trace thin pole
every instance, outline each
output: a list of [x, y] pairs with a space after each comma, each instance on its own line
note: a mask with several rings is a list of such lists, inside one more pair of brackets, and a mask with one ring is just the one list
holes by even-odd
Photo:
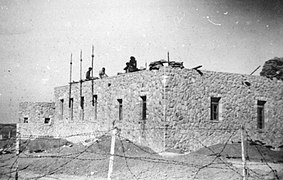
[[92, 44], [92, 56], [91, 54], [92, 60], [92, 64], [91, 62], [92, 70], [92, 106], [94, 106], [94, 85], [93, 78], [94, 64], [94, 47]]
[[81, 111], [80, 110], [81, 114], [81, 120], [83, 120], [83, 111], [82, 107], [83, 103], [82, 100], [83, 102], [82, 95], [82, 51], [81, 49], [80, 56], [80, 105], [81, 109], [80, 107]]
[[114, 157], [115, 149], [115, 142], [116, 138], [115, 138], [117, 131], [117, 130], [115, 127], [112, 132], [111, 147], [110, 152], [109, 167], [108, 176], [108, 180], [111, 180], [111, 178], [113, 170]]
[[261, 66], [260, 65], [249, 75], [251, 75], [258, 70]]
[[247, 180], [247, 175], [246, 160], [246, 149], [245, 145], [246, 147], [245, 136], [245, 132], [243, 124], [241, 127], [241, 141], [242, 157], [243, 173], [243, 180]]
[[169, 55], [169, 50], [167, 54], [168, 62], [168, 67], [169, 65], [170, 60]]
[[15, 180], [18, 180], [18, 169], [19, 163], [18, 163], [20, 148], [20, 125], [18, 122], [16, 125], [16, 167]]
[[82, 51], [81, 49], [80, 56], [80, 81], [82, 81]]
[[70, 75], [69, 88], [69, 108], [71, 108], [71, 90], [72, 76], [72, 55], [71, 53], [70, 62]]
[[92, 65], [91, 63], [92, 71], [92, 78], [93, 76], [94, 61], [94, 46], [92, 44], [92, 57], [91, 55], [92, 59]]

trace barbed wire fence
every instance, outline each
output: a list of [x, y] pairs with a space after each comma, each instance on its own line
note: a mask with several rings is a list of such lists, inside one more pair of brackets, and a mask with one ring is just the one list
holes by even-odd
[[[70, 164], [75, 163], [79, 166], [83, 164], [87, 166], [87, 164], [94, 164], [96, 165], [100, 163], [104, 165], [92, 173], [93, 165], [86, 170], [91, 172], [89, 176], [97, 174], [97, 176], [105, 176], [109, 170], [108, 165], [110, 156], [113, 156], [114, 170], [110, 177], [114, 179], [121, 175], [125, 176], [129, 179], [150, 179], [153, 171], [158, 167], [168, 166], [176, 168], [181, 167], [189, 170], [181, 175], [184, 175], [189, 179], [198, 179], [203, 178], [202, 172], [210, 169], [217, 170], [223, 170], [233, 176], [242, 179], [265, 179], [265, 177], [272, 175], [275, 179], [279, 179], [277, 171], [270, 165], [259, 147], [255, 146], [258, 153], [262, 158], [262, 164], [269, 168], [269, 172], [258, 171], [249, 166], [249, 163], [242, 167], [236, 167], [225, 157], [224, 152], [228, 147], [232, 138], [238, 134], [243, 129], [215, 128], [215, 131], [224, 132], [230, 131], [230, 135], [225, 138], [225, 140], [218, 149], [213, 148], [205, 144], [200, 137], [196, 136], [190, 137], [204, 149], [211, 153], [205, 156], [210, 158], [199, 162], [191, 159], [193, 155], [186, 158], [170, 158], [162, 156], [144, 146], [139, 145], [129, 140], [122, 132], [126, 130], [136, 131], [140, 132], [141, 129], [118, 129], [117, 133], [113, 135], [112, 131], [118, 128], [114, 128], [107, 131], [101, 131], [100, 136], [86, 143], [88, 144], [77, 149], [75, 147], [72, 151], [64, 150], [65, 148], [72, 149], [71, 145], [66, 144], [63, 140], [72, 137], [92, 137], [98, 132], [81, 133], [57, 137], [34, 135], [26, 136], [18, 134], [7, 141], [7, 143], [11, 141], [15, 143], [18, 138], [21, 142], [18, 147], [18, 151], [12, 150], [15, 146], [3, 148], [1, 152], [1, 159], [0, 168], [1, 166], [0, 178], [13, 179], [18, 179], [24, 171], [33, 171], [35, 167], [34, 162], [37, 161], [47, 162], [44, 166], [38, 167], [34, 176], [25, 178], [26, 179], [38, 179], [62, 172], [71, 167]], [[45, 152], [35, 153], [30, 151], [34, 140], [41, 141], [53, 141], [57, 139], [50, 149]], [[110, 136], [114, 136], [116, 140], [114, 154], [110, 153]], [[244, 130], [244, 145], [248, 141], [253, 141], [248, 131]], [[108, 144], [102, 144], [102, 139], [108, 137]], [[163, 128], [148, 128], [148, 130], [159, 130]], [[7, 150], [11, 151], [13, 154], [3, 154]], [[205, 131], [205, 128], [193, 128], [201, 131]], [[249, 157], [249, 151], [246, 151], [245, 157]], [[78, 172], [75, 172], [79, 175], [86, 175]], [[187, 156], [187, 154], [183, 154], [179, 157]], [[144, 166], [142, 169], [135, 166]], [[171, 176], [167, 178], [175, 179]], [[159, 169], [159, 172], [165, 172]], [[51, 158], [51, 162], [47, 163]], [[246, 172], [242, 170], [246, 168]], [[239, 159], [242, 157], [236, 157]], [[73, 170], [71, 168], [69, 172]], [[55, 151], [51, 149], [56, 149]], [[19, 172], [19, 177], [17, 175]]]

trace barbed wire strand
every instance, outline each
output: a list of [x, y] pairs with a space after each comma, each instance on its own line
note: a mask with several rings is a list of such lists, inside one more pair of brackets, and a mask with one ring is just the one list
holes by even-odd
[[[264, 162], [273, 173], [274, 177], [278, 180], [279, 180], [279, 178], [276, 170], [273, 169], [268, 163], [266, 159], [260, 149], [255, 145], [255, 147], [259, 153], [262, 158], [262, 159]], [[247, 136], [252, 142], [252, 139], [250, 135], [249, 135], [247, 131], [246, 132]]]
[[[131, 174], [135, 179], [138, 179], [139, 175], [135, 175], [130, 168], [128, 163], [128, 159], [138, 160], [143, 161], [154, 163], [160, 163], [178, 165], [189, 167], [197, 168], [194, 178], [195, 179], [200, 171], [205, 168], [216, 168], [223, 169], [225, 168], [214, 166], [217, 158], [224, 163], [223, 164], [231, 170], [242, 176], [239, 172], [221, 158], [221, 153], [223, 152], [231, 138], [234, 136], [238, 129], [234, 129], [230, 128], [229, 130], [234, 130], [229, 137], [225, 142], [220, 152], [216, 153], [212, 149], [201, 142], [197, 137], [192, 137], [197, 141], [204, 147], [209, 150], [217, 156], [209, 163], [205, 165], [199, 166], [201, 165], [191, 164], [185, 162], [173, 160], [167, 160], [160, 158], [147, 157], [137, 156], [138, 157], [127, 156], [124, 144], [122, 141], [122, 138], [144, 152], [151, 155], [157, 155], [156, 153], [150, 152], [143, 147], [136, 144], [124, 137], [119, 134], [118, 135], [123, 151], [123, 155], [114, 154], [115, 156], [120, 157], [125, 159], [127, 168]], [[41, 178], [55, 173], [75, 159], [85, 161], [89, 161], [104, 160], [107, 158], [80, 158], [79, 156], [85, 152], [89, 150], [92, 145], [99, 141], [94, 141], [87, 147], [82, 151], [73, 153], [58, 155], [44, 155], [36, 156], [27, 154], [22, 150], [19, 155], [11, 166], [10, 169], [10, 175], [14, 173], [13, 168], [15, 163], [18, 158], [45, 158], [66, 159], [71, 159], [71, 161], [66, 162], [60, 165], [56, 168], [48, 172], [43, 175], [30, 178], [31, 179], [37, 178]], [[72, 135], [64, 136], [60, 136], [61, 138], [66, 137], [70, 137], [90, 135], [97, 135], [100, 133], [94, 132], [90, 132], [86, 133], [80, 133]], [[267, 165], [272, 171], [265, 175], [268, 175], [273, 172], [275, 176], [279, 179], [277, 174], [275, 174], [276, 172], [266, 161], [259, 149], [256, 147], [263, 159]], [[27, 144], [23, 144], [21, 148], [27, 148], [27, 147], [33, 138], [35, 136], [31, 134], [27, 140]], [[250, 169], [257, 178], [264, 176]], [[101, 132], [105, 132], [100, 137], [107, 136], [112, 129], [106, 132], [104, 131], [98, 131]], [[137, 131], [141, 129], [135, 128], [125, 128], [121, 130], [133, 130]], [[45, 136], [47, 137], [39, 137], [39, 139], [53, 139], [54, 137]], [[105, 153], [93, 152], [96, 154], [104, 155], [107, 156], [111, 154]], [[28, 168], [29, 165], [25, 167], [18, 170], [21, 171]], [[162, 129], [160, 128], [149, 128], [146, 130], [158, 129]], [[217, 129], [220, 131], [225, 130], [222, 128]], [[247, 134], [249, 138], [251, 137]], [[197, 128], [190, 128], [193, 129]], [[141, 172], [139, 173], [145, 173]]]
[[125, 156], [124, 160], [125, 158], [125, 163], [128, 170], [134, 178], [138, 180], [140, 178], [136, 177], [136, 176], [131, 170], [128, 164], [128, 162], [125, 154], [125, 150], [122, 139], [121, 138], [118, 132], [118, 137], [122, 147], [123, 155]]
[[[233, 137], [236, 131], [235, 132], [231, 134], [224, 144], [224, 145], [219, 153], [216, 153], [219, 155], [215, 155], [217, 156], [209, 163], [199, 168], [195, 174], [193, 178], [194, 179], [195, 179], [200, 171], [205, 168], [213, 164], [216, 159], [219, 159], [224, 162], [223, 160], [218, 157], [220, 157], [222, 152], [223, 152], [231, 138]], [[238, 174], [239, 174], [239, 172], [238, 172], [231, 168], [231, 170], [232, 170]], [[208, 149], [210, 149], [213, 153], [213, 150], [209, 148]], [[207, 148], [207, 146], [203, 146], [205, 147]], [[230, 168], [229, 164], [228, 167]], [[242, 178], [242, 175], [240, 174], [241, 176]], [[226, 163], [225, 164], [226, 166]]]

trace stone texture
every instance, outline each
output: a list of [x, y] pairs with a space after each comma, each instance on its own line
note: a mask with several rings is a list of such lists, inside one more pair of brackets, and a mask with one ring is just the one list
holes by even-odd
[[[225, 142], [236, 128], [236, 135], [231, 139], [234, 141], [239, 141], [239, 128], [243, 123], [250, 136], [253, 140], [259, 140], [273, 146], [278, 146], [283, 144], [283, 114], [282, 110], [283, 106], [283, 98], [282, 93], [283, 85], [282, 81], [273, 80], [263, 77], [227, 73], [204, 71], [202, 77], [196, 72], [188, 69], [176, 70], [171, 69], [170, 76], [169, 88], [167, 99], [169, 103], [167, 114], [170, 127], [166, 144], [167, 148], [180, 148], [186, 151], [195, 150], [204, 145], [211, 145], [216, 143]], [[220, 102], [220, 116], [219, 121], [210, 121], [210, 97], [221, 97]], [[265, 128], [261, 130], [257, 129], [257, 100], [262, 100], [266, 101], [265, 108]], [[249, 82], [251, 86], [248, 86], [243, 82]]]
[[[41, 136], [52, 135], [54, 130], [53, 126], [54, 122], [55, 107], [55, 103], [41, 102], [21, 102], [19, 106], [19, 117], [21, 137], [24, 138], [34, 137]], [[46, 124], [45, 122], [45, 118], [50, 118], [50, 122]], [[24, 117], [28, 118], [28, 123], [24, 123]]]
[[[70, 118], [69, 97], [69, 86], [56, 87], [54, 92], [55, 96], [55, 109], [54, 120], [50, 126], [53, 127], [45, 133], [47, 134], [60, 137], [65, 137], [77, 142], [106, 133], [115, 126], [121, 129], [121, 136], [128, 138], [136, 143], [148, 146], [157, 151], [162, 151], [166, 149], [177, 149], [183, 151], [189, 151], [196, 150], [202, 147], [225, 142], [233, 135], [232, 141], [239, 141], [239, 128], [243, 123], [252, 139], [262, 141], [269, 145], [277, 147], [283, 144], [283, 85], [282, 81], [269, 79], [264, 77], [218, 72], [204, 71], [202, 76], [194, 70], [188, 69], [176, 69], [168, 67], [164, 67], [159, 70], [134, 72], [108, 78], [82, 82], [82, 96], [84, 96], [84, 111], [80, 106], [80, 82], [71, 84], [71, 96], [74, 100], [73, 119]], [[210, 121], [210, 97], [220, 97], [220, 116], [219, 121]], [[261, 130], [257, 129], [257, 100], [265, 100], [265, 128]], [[147, 102], [147, 120], [142, 120], [141, 96], [146, 96]], [[118, 119], [118, 99], [122, 99], [123, 105], [123, 120]], [[95, 106], [92, 106], [92, 82], [93, 84], [93, 94], [97, 95], [97, 118], [95, 118]], [[61, 103], [64, 98], [62, 115]]]

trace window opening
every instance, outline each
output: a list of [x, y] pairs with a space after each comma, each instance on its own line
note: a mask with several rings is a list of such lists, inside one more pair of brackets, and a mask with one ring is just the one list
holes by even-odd
[[81, 109], [84, 109], [84, 97], [82, 95], [81, 100]]
[[146, 96], [141, 96], [142, 102], [142, 111], [141, 116], [142, 114], [142, 120], [146, 120], [146, 113], [147, 107]]
[[97, 119], [97, 108], [98, 100], [97, 102], [98, 98], [97, 100], [98, 96], [97, 95], [93, 95], [93, 99], [92, 104], [94, 107], [94, 118]]
[[45, 118], [44, 121], [45, 124], [49, 124], [50, 122], [50, 118]]
[[64, 107], [64, 99], [60, 99], [60, 111], [61, 119], [63, 119]]
[[220, 98], [218, 97], [211, 97], [211, 120], [219, 120], [219, 104]]
[[264, 106], [266, 102], [267, 101], [258, 101], [257, 104], [257, 128], [260, 129], [264, 129]]
[[74, 103], [74, 99], [72, 98], [70, 98], [70, 119], [73, 120], [73, 111]]
[[24, 123], [28, 123], [28, 117], [24, 117]]
[[117, 116], [119, 116], [119, 120], [122, 120], [123, 118], [123, 108], [122, 99], [117, 99], [117, 100], [119, 104], [119, 107], [118, 105], [119, 110], [117, 111], [119, 111], [119, 115]]

